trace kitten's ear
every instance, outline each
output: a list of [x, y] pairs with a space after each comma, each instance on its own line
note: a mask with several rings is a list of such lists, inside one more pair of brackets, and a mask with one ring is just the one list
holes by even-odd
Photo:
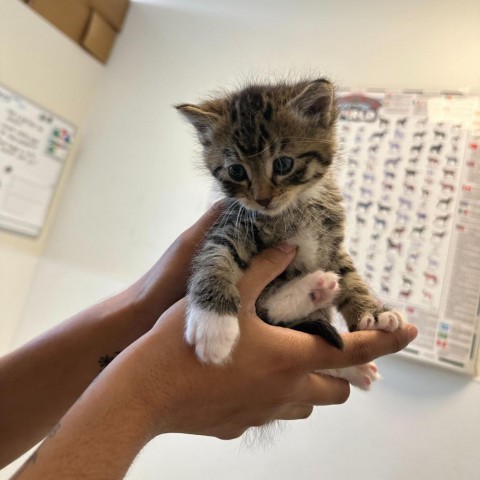
[[292, 99], [290, 103], [293, 108], [303, 116], [311, 119], [317, 121], [319, 125], [326, 128], [332, 125], [336, 118], [335, 91], [333, 84], [324, 79], [318, 79], [308, 84], [296, 97]]
[[211, 143], [212, 131], [213, 127], [220, 117], [219, 114], [207, 107], [188, 104], [181, 104], [174, 107], [181, 112], [186, 119], [196, 128], [200, 141], [204, 145], [208, 145]]

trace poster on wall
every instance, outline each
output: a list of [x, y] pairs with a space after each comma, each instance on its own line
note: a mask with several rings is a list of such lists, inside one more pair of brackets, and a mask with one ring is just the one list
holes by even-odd
[[75, 134], [75, 129], [71, 124], [15, 93], [0, 85], [0, 228], [35, 237], [40, 233]]
[[403, 354], [474, 375], [480, 319], [480, 96], [415, 92], [357, 91], [342, 91], [339, 96], [340, 122], [339, 182], [342, 187], [347, 211], [347, 246], [360, 271], [372, 289], [386, 304], [404, 311], [409, 321], [418, 327], [420, 334]]

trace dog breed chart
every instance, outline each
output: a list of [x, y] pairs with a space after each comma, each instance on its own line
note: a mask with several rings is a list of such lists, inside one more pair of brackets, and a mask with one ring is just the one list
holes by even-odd
[[339, 182], [343, 190], [347, 215], [347, 246], [360, 271], [372, 289], [385, 303], [405, 311], [409, 320], [419, 328], [419, 335], [406, 354], [469, 373], [474, 372], [479, 320], [480, 266], [480, 97], [458, 94], [410, 92], [366, 92], [342, 91], [339, 95]]
[[0, 86], [0, 227], [24, 234], [34, 236], [40, 233], [59, 178], [73, 140], [74, 127], [55, 115], [30, 102], [23, 97]]

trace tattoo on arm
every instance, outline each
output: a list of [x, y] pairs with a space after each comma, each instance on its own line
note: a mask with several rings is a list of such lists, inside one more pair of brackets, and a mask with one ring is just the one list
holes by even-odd
[[48, 434], [46, 438], [47, 439], [54, 437], [59, 430], [61, 426], [61, 424], [60, 422], [56, 424]]
[[[25, 462], [16, 473], [12, 476], [10, 480], [20, 480], [22, 475], [28, 467], [35, 464], [37, 460], [39, 453], [44, 445], [50, 439], [54, 437], [61, 427], [60, 422], [52, 428], [40, 446]], [[106, 355], [102, 356], [98, 359], [98, 363], [100, 366], [100, 371], [102, 371], [121, 353], [121, 349], [112, 355]], [[98, 377], [91, 382], [93, 383]], [[82, 394], [78, 397], [81, 398]]]
[[101, 356], [98, 361], [99, 365], [100, 365], [100, 371], [103, 371], [115, 358], [117, 356], [121, 353], [121, 349], [120, 351], [116, 351], [113, 355], [109, 355]]
[[42, 443], [25, 462], [16, 473], [12, 476], [10, 480], [16, 480], [20, 479], [23, 472], [30, 466], [35, 464], [37, 460], [40, 451], [45, 444], [50, 438], [54, 437], [59, 430], [62, 424], [57, 423], [48, 434], [45, 439]]
[[20, 468], [10, 479], [11, 480], [19, 480], [22, 474], [30, 465], [35, 464], [38, 454], [40, 447], [25, 461], [25, 462]]

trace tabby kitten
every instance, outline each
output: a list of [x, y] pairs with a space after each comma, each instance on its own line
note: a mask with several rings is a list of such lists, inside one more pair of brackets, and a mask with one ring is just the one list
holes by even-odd
[[[298, 246], [296, 257], [283, 274], [269, 284], [258, 299], [257, 314], [266, 322], [321, 335], [338, 348], [342, 348], [342, 339], [331, 323], [331, 305], [335, 306], [345, 319], [350, 331], [369, 329], [392, 330], [403, 327], [402, 313], [385, 308], [372, 296], [344, 248], [344, 213], [341, 195], [334, 179], [332, 165], [336, 151], [336, 121], [338, 115], [333, 84], [324, 79], [291, 83], [251, 85], [239, 91], [205, 101], [197, 105], [183, 104], [176, 107], [195, 127], [203, 149], [204, 163], [227, 196], [227, 208], [207, 235], [203, 246], [194, 260], [193, 271], [189, 284], [186, 338], [189, 344], [195, 345], [197, 355], [201, 361], [221, 364], [227, 361], [238, 339], [240, 330], [237, 316], [240, 300], [236, 284], [253, 256], [267, 247], [289, 244]], [[365, 390], [377, 376], [375, 367], [371, 365], [326, 372], [346, 379]]]

